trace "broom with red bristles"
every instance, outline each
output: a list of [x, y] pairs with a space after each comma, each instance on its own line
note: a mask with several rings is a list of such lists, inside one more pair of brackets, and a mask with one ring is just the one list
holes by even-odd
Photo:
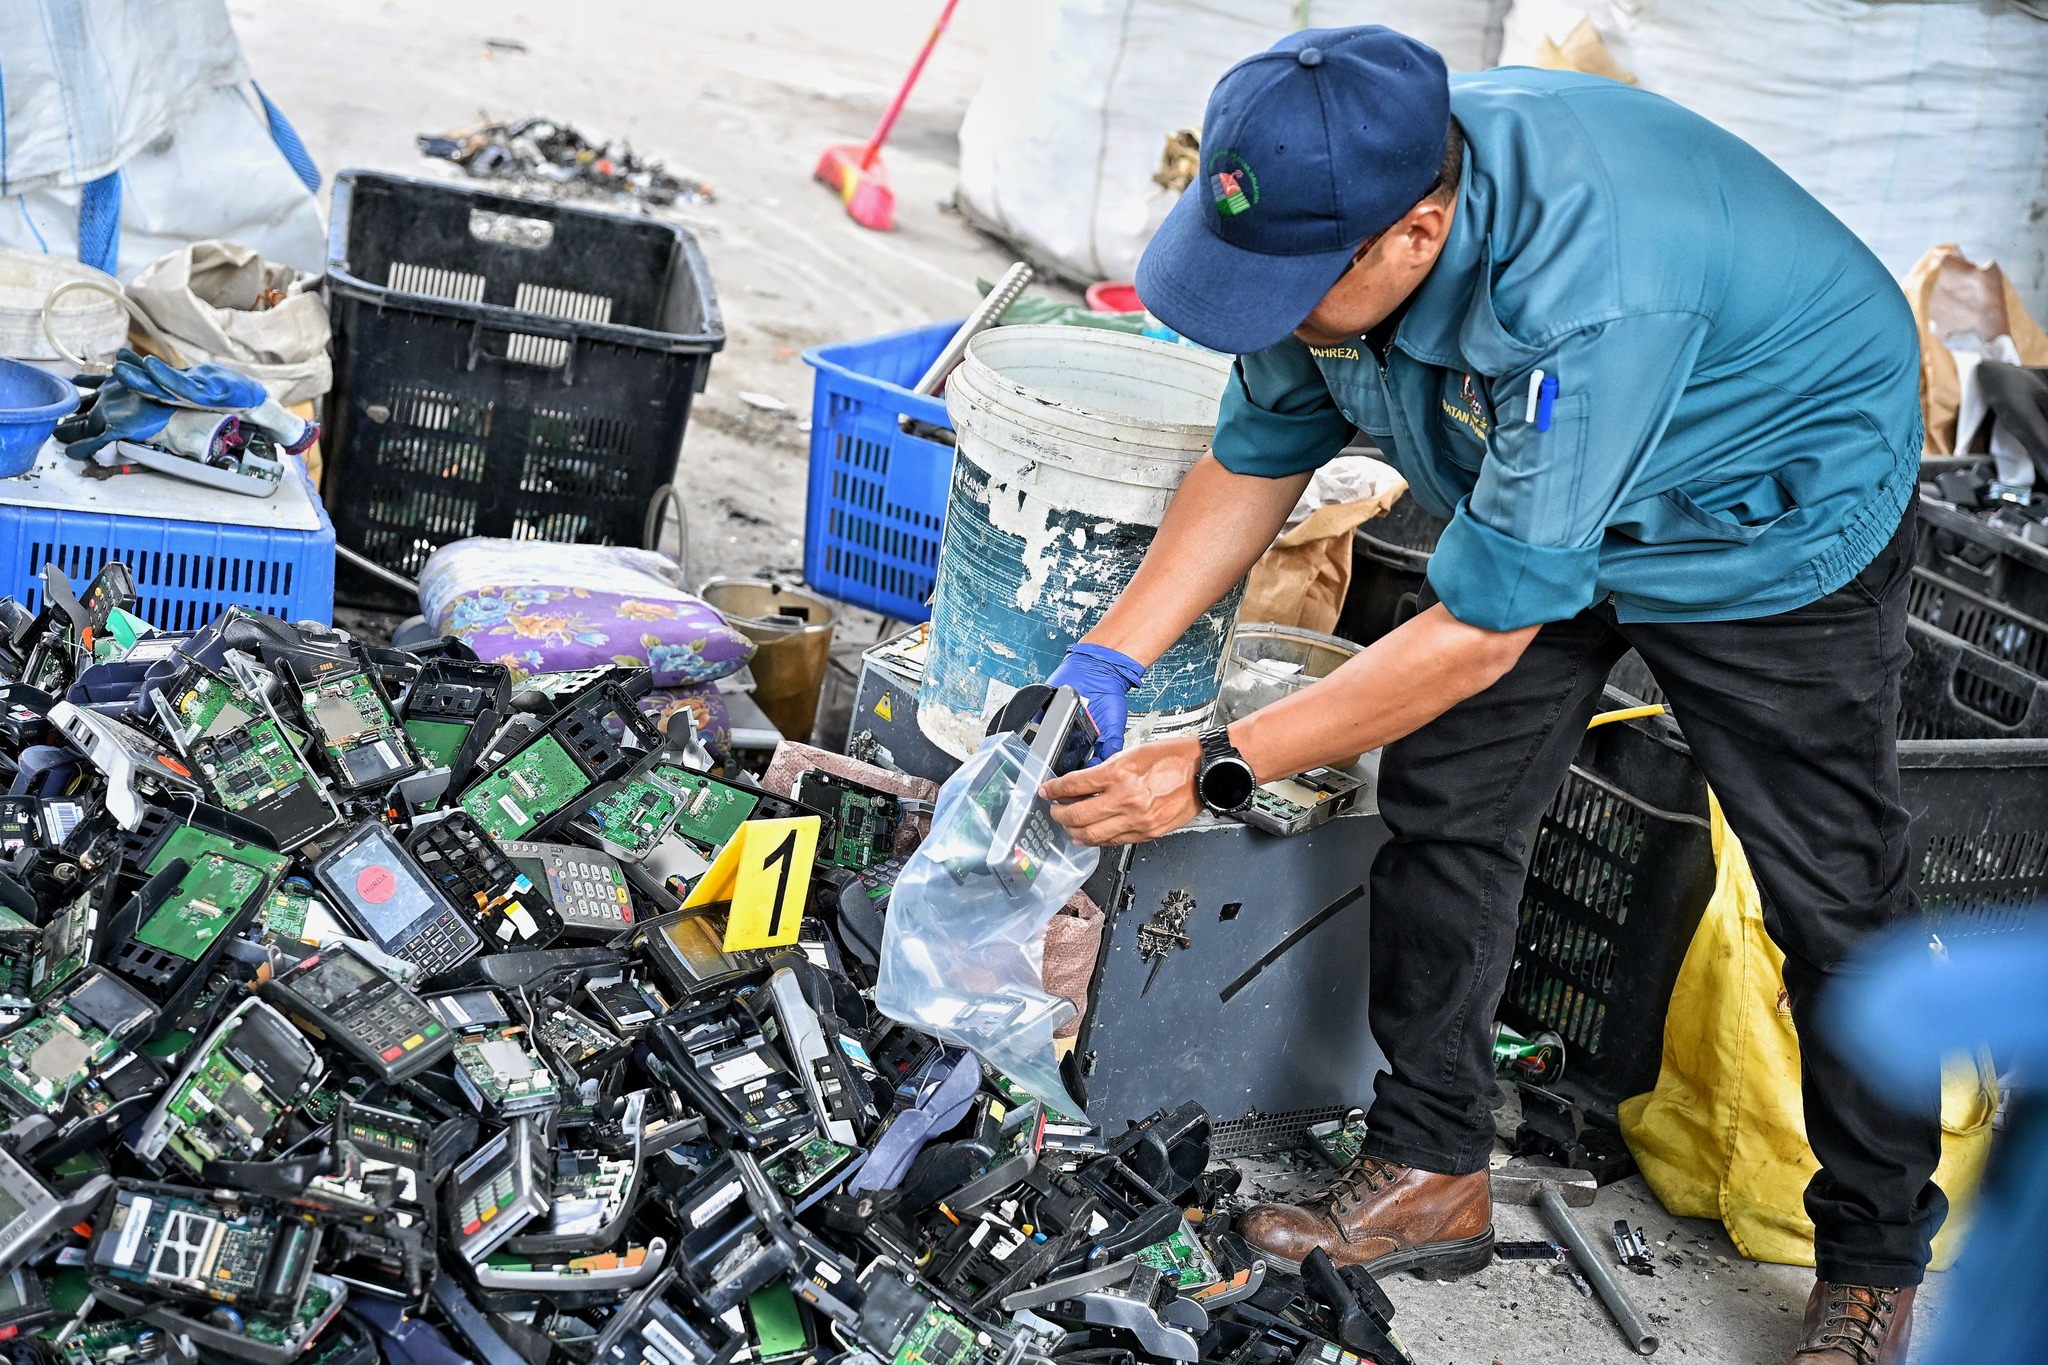
[[833, 144], [824, 151], [813, 177], [837, 191], [855, 222], [874, 230], [893, 230], [895, 203], [880, 153], [930, 55], [949, 22], [959, 0], [948, 0], [902, 85], [882, 117], [872, 137], [864, 144]]

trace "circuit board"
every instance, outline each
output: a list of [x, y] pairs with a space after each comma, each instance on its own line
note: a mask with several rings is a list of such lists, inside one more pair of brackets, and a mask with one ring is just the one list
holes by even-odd
[[175, 889], [136, 932], [136, 940], [189, 961], [199, 961], [259, 893], [266, 879], [247, 864], [208, 852], [192, 862]]
[[592, 782], [554, 735], [544, 735], [472, 786], [461, 798], [461, 805], [494, 840], [518, 839], [588, 789]]
[[44, 930], [12, 911], [0, 906], [0, 1015], [15, 1017], [27, 1012], [35, 998], [32, 991], [37, 969], [41, 963], [40, 947]]
[[844, 1166], [855, 1150], [819, 1135], [800, 1145], [787, 1148], [763, 1165], [763, 1173], [791, 1199], [803, 1198]]
[[831, 813], [830, 842], [817, 851], [820, 862], [858, 872], [893, 857], [897, 827], [901, 821], [901, 809], [897, 799], [884, 793], [871, 791], [822, 771], [814, 770], [800, 774], [795, 789], [796, 801]]
[[287, 882], [274, 887], [267, 896], [259, 913], [266, 937], [273, 940], [295, 940], [303, 938], [311, 911], [324, 904], [317, 892], [308, 887]]
[[535, 1052], [523, 1026], [512, 1026], [457, 1035], [454, 1047], [458, 1084], [478, 1107], [505, 1116], [553, 1107], [560, 1102], [557, 1080], [543, 1058]]
[[210, 1039], [191, 1073], [180, 1080], [165, 1103], [165, 1146], [197, 1174], [209, 1160], [244, 1160], [256, 1158], [273, 1127], [304, 1090], [324, 1073], [324, 1063], [292, 1025], [269, 1006], [258, 1003], [227, 1023]]
[[621, 1212], [635, 1173], [633, 1161], [608, 1157], [591, 1150], [557, 1152], [556, 1156], [549, 1232], [558, 1235], [595, 1234]]
[[[65, 1365], [127, 1365], [131, 1362], [166, 1360], [167, 1337], [163, 1329], [144, 1320], [122, 1318], [89, 1323], [67, 1337], [61, 1344], [51, 1343]], [[61, 1324], [53, 1324], [49, 1330], [52, 1334], [61, 1329]]]
[[1367, 1131], [1367, 1123], [1362, 1113], [1352, 1117], [1312, 1125], [1308, 1131], [1311, 1144], [1339, 1170], [1345, 1169], [1361, 1154]]
[[279, 1225], [251, 1207], [235, 1211], [164, 1191], [118, 1190], [109, 1220], [92, 1248], [92, 1263], [116, 1280], [169, 1292], [233, 1303], [249, 1297], [256, 1291], [276, 1237], [292, 1225]]
[[446, 767], [451, 765], [468, 737], [470, 726], [462, 722], [422, 719], [408, 719], [404, 724], [405, 733], [422, 760], [434, 767]]
[[213, 854], [255, 869], [269, 879], [282, 875], [291, 862], [291, 857], [189, 825], [181, 825], [173, 829], [162, 845], [151, 857], [144, 869], [145, 874], [152, 876], [161, 871], [173, 860], [182, 858], [191, 864], [203, 855]]
[[402, 729], [398, 726], [371, 676], [360, 669], [339, 670], [300, 683], [301, 709], [323, 745], [331, 774], [348, 789], [358, 791], [383, 786], [414, 771], [417, 767]]
[[29, 983], [31, 997], [38, 1001], [68, 982], [89, 963], [92, 957], [98, 923], [98, 911], [93, 890], [88, 890], [51, 918], [41, 931], [41, 940], [34, 957]]
[[0, 1082], [45, 1112], [55, 1109], [69, 1094], [120, 1049], [120, 1041], [97, 1028], [80, 1022], [64, 1012], [30, 1019], [0, 1039]]
[[1213, 1260], [1183, 1218], [1168, 1237], [1137, 1252], [1136, 1260], [1155, 1268], [1184, 1291], [1218, 1282], [1222, 1277]]
[[933, 1305], [927, 1309], [899, 1342], [889, 1365], [965, 1365], [982, 1355], [975, 1332], [946, 1309]]
[[180, 745], [196, 765], [218, 805], [261, 822], [290, 847], [332, 827], [339, 817], [324, 803], [316, 780], [289, 734], [262, 706], [234, 684], [195, 664], [177, 681], [175, 703], [164, 693], [157, 693], [157, 711]]
[[675, 826], [676, 832], [712, 852], [723, 847], [753, 813], [760, 800], [755, 794], [674, 765], [658, 764], [651, 770], [651, 774], [687, 798], [679, 809]]
[[590, 805], [573, 823], [596, 837], [607, 853], [637, 863], [653, 850], [674, 826], [679, 812], [689, 798], [650, 774], [630, 779], [613, 792]]
[[614, 1052], [623, 1046], [623, 1039], [573, 1008], [561, 1007], [537, 1019], [533, 1031], [535, 1040], [554, 1053], [573, 1069], [578, 1069], [595, 1059]]
[[316, 1282], [308, 1288], [298, 1313], [289, 1320], [262, 1314], [250, 1314], [239, 1326], [239, 1334], [259, 1343], [275, 1347], [287, 1347], [301, 1343], [321, 1321], [335, 1300], [330, 1291]]

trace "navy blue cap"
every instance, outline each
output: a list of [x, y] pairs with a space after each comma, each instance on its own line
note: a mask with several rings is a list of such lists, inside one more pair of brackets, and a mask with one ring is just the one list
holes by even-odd
[[1441, 167], [1449, 129], [1449, 91], [1445, 63], [1434, 49], [1383, 26], [1299, 31], [1229, 69], [1210, 95], [1201, 136], [1201, 172], [1163, 222], [1139, 263], [1135, 286], [1145, 306], [1176, 332], [1214, 350], [1245, 355], [1284, 341], [1344, 273], [1358, 246], [1405, 215], [1426, 194]]

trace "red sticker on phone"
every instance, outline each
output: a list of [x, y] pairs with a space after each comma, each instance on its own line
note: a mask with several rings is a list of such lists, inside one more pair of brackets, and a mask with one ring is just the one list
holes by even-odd
[[363, 900], [372, 904], [383, 904], [391, 899], [396, 889], [396, 878], [389, 868], [379, 865], [364, 868], [356, 877], [356, 890]]

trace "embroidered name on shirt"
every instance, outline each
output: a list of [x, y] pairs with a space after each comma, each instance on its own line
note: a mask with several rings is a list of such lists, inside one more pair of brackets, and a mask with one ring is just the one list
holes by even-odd
[[1352, 346], [1312, 347], [1308, 348], [1312, 357], [1329, 359], [1356, 360], [1361, 358], [1359, 349]]
[[1471, 373], [1465, 373], [1462, 377], [1460, 397], [1464, 400], [1464, 407], [1459, 407], [1446, 398], [1440, 398], [1440, 406], [1444, 414], [1465, 428], [1483, 442], [1490, 436], [1490, 419], [1481, 401]]

